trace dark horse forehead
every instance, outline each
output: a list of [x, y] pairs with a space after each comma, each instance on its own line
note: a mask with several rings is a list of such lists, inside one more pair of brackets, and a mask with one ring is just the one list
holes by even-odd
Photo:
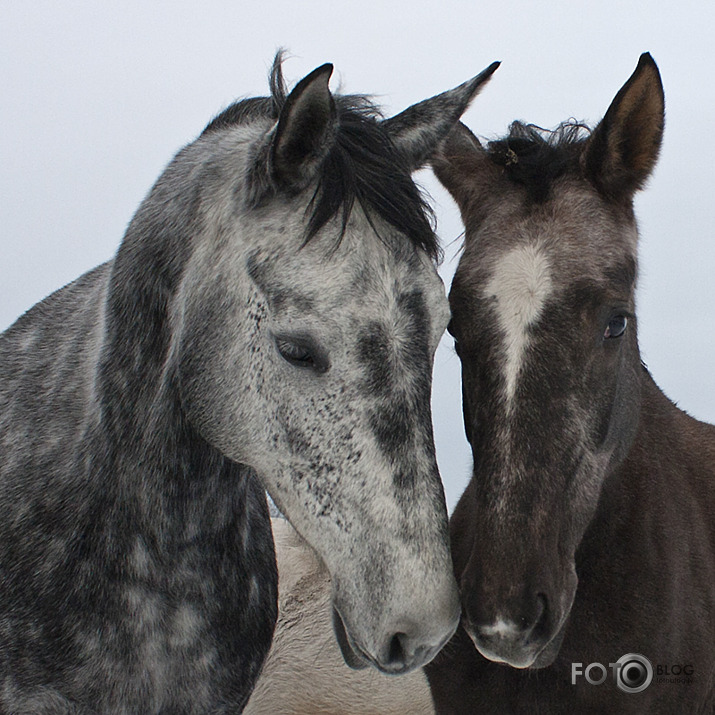
[[534, 220], [512, 224], [507, 220], [480, 233], [466, 249], [455, 275], [449, 295], [453, 310], [459, 310], [462, 303], [493, 299], [495, 287], [512, 294], [525, 291], [525, 298], [539, 296], [542, 291], [538, 286], [549, 284], [548, 295], [591, 297], [591, 303], [619, 297], [626, 299], [633, 292], [637, 275], [636, 238], [635, 226], [624, 236], [619, 233], [619, 225], [604, 221], [602, 225], [579, 224], [578, 215], [562, 218], [560, 213], [567, 213], [571, 195], [567, 191], [562, 198], [563, 207], [556, 209], [551, 216], [535, 216]]
[[632, 215], [611, 208], [593, 187], [574, 174], [573, 179], [564, 180], [551, 187], [549, 198], [541, 202], [516, 196], [514, 211], [499, 215], [500, 221], [486, 221], [468, 241], [450, 292], [450, 301], [453, 312], [452, 330], [460, 340], [477, 339], [476, 316], [497, 327], [503, 337], [504, 373], [507, 401], [514, 397], [525, 354], [535, 328], [554, 308], [575, 315], [584, 311], [594, 315], [605, 306], [619, 306], [631, 312], [636, 275], [636, 230]]
[[481, 293], [485, 283], [494, 282], [499, 274], [501, 283], [522, 280], [532, 287], [535, 280], [542, 290], [549, 275], [549, 293], [573, 291], [596, 298], [614, 294], [628, 296], [633, 289], [636, 271], [637, 233], [632, 207], [604, 197], [584, 175], [580, 160], [591, 130], [579, 123], [567, 122], [552, 131], [514, 121], [507, 136], [488, 144], [486, 154], [489, 162], [500, 168], [501, 178], [491, 192], [480, 220], [472, 225], [468, 222], [464, 256], [458, 268], [449, 300], [459, 309], [458, 295], [475, 296], [474, 291]]

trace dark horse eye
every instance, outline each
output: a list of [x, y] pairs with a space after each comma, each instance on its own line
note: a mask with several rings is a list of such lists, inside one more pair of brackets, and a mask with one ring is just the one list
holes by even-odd
[[288, 362], [296, 367], [309, 368], [318, 372], [325, 372], [328, 367], [326, 359], [322, 357], [319, 351], [311, 345], [311, 341], [305, 339], [276, 337], [276, 344], [279, 354]]
[[621, 337], [625, 332], [627, 325], [627, 317], [619, 314], [612, 317], [607, 326], [604, 335], [604, 339], [617, 338]]

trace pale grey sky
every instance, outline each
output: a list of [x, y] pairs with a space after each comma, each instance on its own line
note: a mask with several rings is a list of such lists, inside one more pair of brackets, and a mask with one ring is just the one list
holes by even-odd
[[[266, 75], [277, 47], [289, 49], [285, 75], [293, 82], [324, 61], [336, 64], [332, 88], [374, 95], [389, 114], [464, 81], [498, 58], [504, 63], [464, 119], [476, 134], [489, 138], [504, 133], [511, 119], [520, 118], [548, 127], [570, 117], [596, 122], [633, 70], [641, 52], [650, 50], [662, 73], [666, 95], [667, 117], [664, 150], [652, 181], [636, 202], [642, 235], [639, 313], [642, 354], [665, 393], [694, 415], [715, 423], [715, 312], [715, 241], [712, 236], [715, 145], [710, 135], [715, 124], [715, 4], [710, 0], [686, 0], [676, 3], [586, 1], [537, 3], [526, 0], [420, 2], [276, 0], [272, 2], [162, 1], [91, 2], [87, 0], [0, 1], [0, 330], [48, 293], [112, 256], [138, 203], [175, 152], [196, 136], [215, 113], [238, 97], [266, 93]], [[438, 455], [450, 507], [454, 505], [469, 475], [470, 456], [462, 428], [458, 361], [447, 338], [438, 352], [435, 375], [434, 414]], [[417, 177], [433, 198], [438, 218], [438, 231], [449, 250], [441, 273], [449, 284], [461, 227], [455, 206], [426, 170]]]

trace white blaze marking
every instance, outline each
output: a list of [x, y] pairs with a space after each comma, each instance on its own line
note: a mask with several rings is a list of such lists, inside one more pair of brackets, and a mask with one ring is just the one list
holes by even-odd
[[539, 317], [552, 288], [549, 262], [545, 254], [538, 245], [528, 245], [511, 249], [497, 261], [495, 268], [483, 294], [486, 299], [494, 299], [499, 325], [505, 337], [506, 359], [504, 368], [507, 402], [510, 405], [515, 392], [517, 378], [520, 371], [524, 352], [529, 340], [528, 329]]

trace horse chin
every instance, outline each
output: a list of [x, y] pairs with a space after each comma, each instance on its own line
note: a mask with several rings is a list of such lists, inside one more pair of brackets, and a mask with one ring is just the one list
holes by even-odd
[[557, 633], [554, 637], [539, 653], [530, 668], [533, 669], [541, 669], [550, 666], [555, 660], [561, 648], [566, 629], [565, 624]]
[[361, 670], [368, 667], [369, 661], [352, 642], [348, 634], [341, 616], [335, 607], [333, 607], [332, 619], [334, 632], [344, 660], [347, 666], [355, 670]]
[[479, 640], [470, 634], [470, 636], [476, 649], [484, 658], [498, 664], [507, 665], [516, 669], [527, 669], [533, 667], [538, 658], [531, 652], [523, 652], [498, 653], [480, 643]]

